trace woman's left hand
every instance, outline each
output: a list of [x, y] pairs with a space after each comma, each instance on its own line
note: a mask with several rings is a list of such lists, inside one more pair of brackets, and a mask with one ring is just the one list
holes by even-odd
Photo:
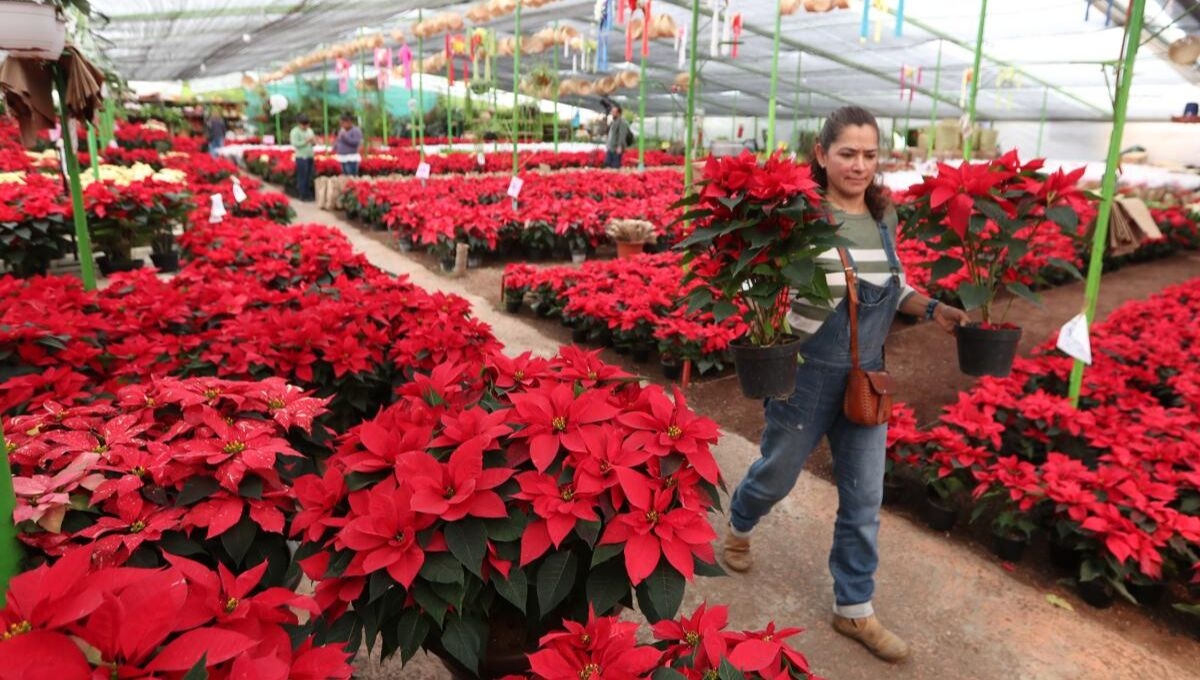
[[958, 326], [962, 326], [971, 323], [971, 319], [967, 313], [959, 308], [944, 304], [938, 304], [934, 312], [934, 320], [948, 333], [953, 334]]

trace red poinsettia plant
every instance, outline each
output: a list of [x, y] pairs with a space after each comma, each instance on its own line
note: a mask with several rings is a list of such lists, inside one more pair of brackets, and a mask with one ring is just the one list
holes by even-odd
[[684, 284], [698, 279], [709, 285], [694, 288], [688, 297], [692, 309], [710, 309], [717, 323], [739, 315], [749, 329], [745, 339], [753, 346], [772, 346], [792, 337], [786, 318], [793, 294], [815, 300], [830, 300], [831, 294], [822, 271], [814, 263], [819, 254], [843, 242], [836, 235], [836, 226], [827, 219], [817, 183], [812, 179], [808, 166], [797, 163], [778, 152], [762, 163], [748, 151], [737, 157], [709, 158], [698, 192], [679, 201], [676, 206], [692, 208], [680, 219], [693, 221], [693, 230], [676, 246], [686, 252]]
[[798, 628], [779, 628], [771, 621], [763, 630], [728, 631], [728, 608], [722, 605], [712, 606], [702, 603], [692, 614], [655, 623], [653, 627], [654, 644], [640, 643], [637, 638], [637, 624], [620, 620], [614, 616], [589, 615], [586, 621], [564, 621], [562, 628], [541, 638], [539, 650], [530, 655], [531, 669], [528, 680], [597, 680], [601, 678], [654, 678], [658, 680], [699, 680], [707, 678], [726, 680], [822, 680], [811, 672], [808, 659], [787, 640], [803, 631]]
[[172, 557], [166, 568], [94, 567], [90, 550], [79, 547], [52, 565], [44, 565], [14, 577], [7, 593], [7, 606], [0, 610], [0, 667], [5, 678], [223, 678], [250, 677], [266, 680], [330, 680], [351, 678], [350, 654], [336, 644], [320, 644], [300, 629], [298, 612], [317, 613], [313, 599], [284, 588], [262, 588], [266, 562], [237, 576], [220, 566], [216, 571], [186, 558]]
[[1080, 273], [1073, 263], [1058, 256], [1041, 263], [1030, 257], [1031, 245], [1052, 237], [1076, 243], [1081, 216], [1091, 215], [1090, 196], [1077, 186], [1085, 168], [1065, 173], [1061, 168], [1048, 175], [1040, 172], [1045, 160], [1039, 158], [1022, 165], [1015, 150], [992, 161], [981, 163], [964, 163], [957, 167], [939, 163], [937, 175], [909, 189], [914, 217], [903, 224], [902, 234], [909, 239], [925, 243], [939, 257], [918, 263], [929, 269], [935, 282], [963, 270], [967, 280], [958, 285], [955, 292], [967, 310], [981, 309], [984, 324], [1003, 321], [996, 319], [991, 306], [1001, 288], [1037, 304], [1041, 300], [1033, 288], [1046, 283], [1046, 276], [1055, 269], [1080, 279]]
[[540, 636], [566, 618], [583, 621], [590, 610], [604, 615], [634, 602], [653, 621], [674, 617], [686, 582], [696, 574], [717, 574], [707, 514], [713, 507], [721, 475], [710, 448], [718, 436], [716, 424], [690, 411], [681, 393], [637, 385], [626, 373], [577, 348], [565, 348], [554, 360], [496, 354], [484, 364], [446, 363], [400, 387], [400, 400], [347, 435], [323, 471], [297, 480], [299, 511], [292, 530], [303, 542], [296, 559], [315, 583], [324, 623], [356, 645], [363, 638], [372, 645], [381, 632], [384, 657], [399, 651], [406, 662], [419, 648], [430, 649], [471, 674], [481, 672], [491, 632], [514, 631], [519, 647], [531, 648]]

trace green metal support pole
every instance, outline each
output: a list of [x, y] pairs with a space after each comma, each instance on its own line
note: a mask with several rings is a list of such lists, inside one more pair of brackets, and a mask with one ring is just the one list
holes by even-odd
[[[647, 57], [643, 50], [640, 62], [639, 97], [639, 122], [638, 145], [638, 165], [639, 171], [645, 171], [645, 145], [646, 141], [645, 126], [646, 110], [647, 88], [647, 77], [646, 73]], [[642, 30], [650, 30], [648, 26]]]
[[[362, 128], [366, 128], [365, 122], [366, 104], [366, 91], [364, 86], [365, 80], [365, 61], [366, 57], [365, 50], [359, 49], [359, 77], [356, 86], [357, 91], [355, 96], [355, 100], [359, 110], [359, 124]], [[363, 150], [366, 150], [369, 146], [369, 131], [364, 138]], [[361, 40], [364, 34], [364, 29], [360, 27], [357, 34]]]
[[782, 25], [782, 0], [778, 0], [777, 6], [773, 46], [773, 54], [768, 107], [768, 122], [766, 150], [768, 154], [774, 153], [776, 136], [776, 110], [778, 102], [778, 91], [780, 44]]
[[283, 138], [281, 132], [281, 121], [279, 112], [274, 114], [275, 134], [275, 141], [276, 145], [281, 145], [283, 142]]
[[694, 177], [695, 135], [695, 112], [696, 84], [698, 72], [697, 65], [698, 37], [700, 9], [700, 0], [692, 0], [691, 26], [688, 35], [689, 43], [689, 73], [687, 99], [686, 136], [684, 140], [685, 154], [685, 194], [689, 192], [693, 184]]
[[325, 140], [328, 142], [330, 136], [329, 123], [328, 90], [327, 92], [327, 75], [328, 65], [327, 60], [323, 60], [322, 65], [322, 79], [321, 83], [322, 101], [323, 133]]
[[15, 500], [9, 457], [10, 452], [3, 433], [2, 423], [0, 423], [0, 608], [5, 606], [8, 582], [18, 573], [22, 553], [20, 545], [16, 537], [16, 529], [13, 519]]
[[963, 160], [968, 163], [971, 159], [976, 111], [976, 103], [981, 73], [981, 67], [983, 47], [983, 40], [986, 22], [987, 8], [987, 0], [982, 0], [975, 49], [971, 85], [968, 104], [968, 129], [963, 141]]
[[1041, 157], [1044, 131], [1046, 122], [1048, 103], [1049, 88], [1045, 88], [1043, 98], [1040, 116], [1039, 128], [1036, 148], [1035, 157]]
[[[1105, 172], [1102, 182], [1101, 199], [1094, 231], [1085, 291], [1086, 313], [1089, 326], [1095, 320], [1104, 255], [1108, 241], [1109, 222], [1116, 188], [1116, 174], [1120, 160], [1120, 152], [1136, 57], [1144, 20], [1145, 0], [1131, 0], [1127, 16], [1125, 53], [1123, 57], [1123, 65], [1119, 74], [1113, 116], [1113, 124]], [[1069, 396], [1073, 406], [1078, 407], [1085, 367], [1081, 361], [1075, 360], [1070, 377]]]
[[[554, 107], [553, 135], [554, 151], [557, 154], [559, 150], [559, 128], [560, 124], [559, 117], [559, 50], [557, 44], [553, 48], [554, 89], [554, 97], [553, 101]], [[557, 37], [559, 26], [557, 20], [554, 24], [555, 34]]]
[[[423, 36], [418, 36], [418, 48], [414, 60], [417, 64], [419, 68], [418, 75], [418, 104], [419, 152], [420, 160], [424, 161], [426, 156], [425, 143], [425, 118], [424, 95], [424, 54], [423, 50], [424, 40]], [[418, 22], [423, 21], [423, 13], [420, 9], [418, 12]]]
[[937, 107], [939, 99], [943, 49], [944, 41], [939, 40], [938, 54], [935, 68], [933, 90], [935, 94], [932, 100], [930, 120], [930, 127], [927, 137], [927, 157], [932, 158], [934, 150], [935, 134], [937, 119]]
[[379, 88], [378, 92], [378, 96], [381, 119], [381, 126], [383, 138], [383, 142], [385, 146], [388, 144], [389, 130], [388, 112], [386, 98], [386, 92], [383, 88]]
[[87, 142], [89, 155], [89, 159], [94, 179], [100, 181], [100, 160], [98, 151], [96, 129], [90, 122], [87, 126]]
[[78, 161], [70, 133], [70, 120], [66, 109], [67, 93], [67, 83], [66, 74], [56, 63], [51, 66], [59, 99], [58, 107], [62, 133], [63, 147], [71, 196], [73, 217], [76, 233], [76, 239], [83, 283], [85, 290], [94, 290], [96, 286], [93, 255], [81, 187]]
[[512, 173], [515, 178], [519, 172], [519, 143], [520, 129], [519, 125], [520, 117], [519, 91], [520, 75], [520, 58], [522, 49], [521, 32], [521, 18], [522, 0], [516, 0], [514, 26], [515, 42], [513, 72], [513, 124]]

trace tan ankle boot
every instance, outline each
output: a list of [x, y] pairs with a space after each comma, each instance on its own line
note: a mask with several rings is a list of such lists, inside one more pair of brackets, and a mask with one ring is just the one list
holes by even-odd
[[750, 538], [739, 538], [727, 529], [727, 533], [723, 545], [723, 558], [727, 567], [734, 571], [741, 572], [747, 572], [753, 565], [753, 557], [750, 551]]
[[874, 615], [863, 618], [853, 619], [834, 615], [832, 624], [834, 629], [841, 634], [859, 642], [880, 659], [893, 663], [901, 661], [909, 656], [910, 648], [906, 642], [883, 626]]

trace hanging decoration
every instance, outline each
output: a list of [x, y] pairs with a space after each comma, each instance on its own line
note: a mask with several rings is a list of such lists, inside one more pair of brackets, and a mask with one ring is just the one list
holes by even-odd
[[335, 62], [335, 68], [338, 79], [339, 94], [345, 95], [349, 89], [349, 81], [351, 69], [351, 63], [346, 57], [338, 57]]
[[905, 0], [898, 0], [898, 3], [895, 14], [896, 18], [894, 33], [894, 37], [902, 37], [905, 13]]
[[727, 0], [724, 12], [724, 19], [722, 23], [719, 56], [728, 56], [730, 52], [730, 44], [732, 41], [732, 25], [731, 21], [732, 11], [732, 0]]
[[398, 57], [402, 68], [402, 75], [404, 79], [406, 89], [410, 91], [413, 89], [413, 81], [412, 83], [413, 69], [412, 65], [413, 59], [413, 55], [411, 50], [407, 44], [403, 44], [399, 49]]
[[913, 100], [917, 86], [921, 85], [923, 71], [921, 67], [916, 67], [906, 64], [901, 66], [900, 71], [900, 100], [903, 101], [907, 95], [909, 103]]
[[781, 0], [780, 5], [780, 11], [783, 16], [789, 16], [795, 14], [800, 8], [802, 4], [802, 0]]
[[675, 48], [678, 58], [677, 67], [680, 71], [685, 68], [687, 57], [687, 31], [686, 27], [679, 27], [676, 33], [675, 40]]
[[734, 14], [729, 22], [732, 26], [731, 31], [732, 44], [731, 49], [731, 58], [737, 59], [739, 52], [740, 40], [743, 30], [743, 21], [742, 14], [739, 12]]
[[393, 58], [392, 49], [388, 47], [377, 47], [374, 51], [374, 62], [377, 72], [377, 88], [384, 91], [390, 84], [390, 76], [393, 66]]
[[[613, 0], [596, 0], [593, 15], [596, 25], [597, 50], [596, 59], [596, 70], [602, 72], [608, 69], [608, 56], [607, 37], [613, 22]], [[573, 59], [573, 72], [579, 72], [578, 60]], [[584, 69], [588, 68], [584, 57]], [[585, 49], [580, 52], [586, 53], [586, 45]]]
[[874, 42], [881, 43], [887, 7], [886, 0], [873, 0], [874, 8], [878, 11], [873, 38]]
[[710, 56], [714, 58], [720, 56], [720, 37], [721, 15], [726, 7], [726, 0], [709, 0], [709, 8], [711, 13]]
[[860, 42], [866, 42], [868, 38], [870, 17], [870, 11], [872, 6], [872, 2], [868, 0], [864, 0], [860, 28]]
[[967, 95], [974, 73], [972, 68], [968, 68], [964, 70], [962, 78], [960, 90], [959, 108], [965, 110], [967, 101]]

